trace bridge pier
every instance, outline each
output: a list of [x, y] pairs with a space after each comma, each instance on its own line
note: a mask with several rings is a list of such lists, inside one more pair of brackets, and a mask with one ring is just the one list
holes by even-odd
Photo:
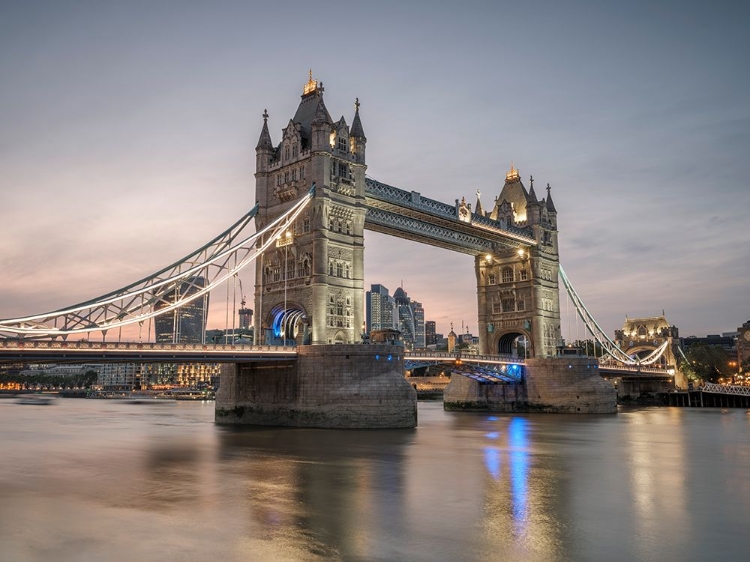
[[217, 393], [215, 419], [218, 424], [237, 424], [329, 428], [408, 428], [417, 426], [417, 393], [405, 379], [403, 373], [403, 346], [353, 345], [319, 345], [298, 347], [298, 360], [228, 364], [222, 372], [220, 389]]
[[599, 375], [597, 359], [571, 356], [567, 357], [529, 359], [526, 363], [526, 372], [522, 383], [506, 384], [488, 384], [460, 376], [453, 376], [444, 393], [444, 406], [446, 410], [483, 410], [503, 412], [595, 413], [617, 413], [617, 390]]

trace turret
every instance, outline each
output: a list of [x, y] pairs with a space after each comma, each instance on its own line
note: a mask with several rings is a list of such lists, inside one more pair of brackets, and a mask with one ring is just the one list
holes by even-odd
[[366, 137], [362, 125], [359, 113], [360, 104], [358, 98], [355, 99], [355, 116], [349, 133], [350, 137], [350, 148], [351, 152], [355, 157], [355, 161], [359, 163], [364, 163], [365, 161]]
[[269, 116], [266, 109], [264, 110], [263, 117], [264, 121], [262, 129], [256, 149], [256, 173], [268, 172], [269, 164], [274, 152], [274, 148], [271, 139], [268, 127], [267, 122]]

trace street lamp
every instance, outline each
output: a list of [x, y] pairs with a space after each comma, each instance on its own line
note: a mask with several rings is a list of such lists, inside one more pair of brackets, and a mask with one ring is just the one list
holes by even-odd
[[286, 336], [287, 328], [286, 324], [287, 308], [287, 289], [288, 267], [288, 248], [291, 241], [291, 232], [287, 230], [285, 234], [285, 256], [284, 279], [284, 309], [282, 317], [283, 343], [284, 346], [286, 346]]

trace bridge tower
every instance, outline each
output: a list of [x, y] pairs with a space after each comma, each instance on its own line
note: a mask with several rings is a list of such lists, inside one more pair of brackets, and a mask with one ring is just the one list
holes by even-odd
[[528, 192], [520, 179], [520, 173], [511, 165], [502, 190], [491, 211], [484, 211], [478, 198], [475, 213], [496, 220], [509, 227], [530, 227], [537, 245], [522, 248], [496, 245], [491, 253], [475, 256], [475, 269], [477, 280], [478, 314], [481, 354], [504, 354], [517, 353], [519, 357], [552, 357], [560, 340], [560, 316], [558, 274], [559, 267], [557, 215], [548, 183], [546, 198], [538, 200], [531, 177]]
[[308, 343], [317, 344], [352, 343], [360, 341], [363, 320], [364, 292], [363, 234], [365, 217], [365, 155], [366, 139], [359, 114], [359, 103], [357, 99], [351, 128], [343, 117], [334, 122], [323, 100], [323, 83], [313, 79], [311, 71], [296, 112], [283, 130], [281, 141], [274, 146], [268, 128], [268, 114], [264, 110], [264, 123], [256, 150], [256, 198], [260, 206], [255, 228], [260, 229], [289, 209], [315, 185], [314, 199], [296, 221], [256, 263], [255, 305], [258, 312], [255, 319], [256, 344]]

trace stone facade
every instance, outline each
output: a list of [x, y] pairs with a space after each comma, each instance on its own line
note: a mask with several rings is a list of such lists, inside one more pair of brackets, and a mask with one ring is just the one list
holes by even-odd
[[617, 413], [617, 392], [613, 385], [599, 376], [597, 359], [577, 356], [575, 357], [537, 358], [527, 360], [524, 382], [511, 384], [484, 384], [470, 378], [454, 375], [444, 393], [444, 405], [447, 410], [483, 410], [503, 412], [593, 413]]
[[[529, 192], [524, 186], [516, 169], [511, 167], [502, 190], [491, 211], [484, 211], [478, 198], [475, 213], [491, 218], [511, 227], [531, 227], [537, 245], [524, 248], [496, 247], [492, 253], [475, 256], [475, 270], [477, 281], [478, 319], [481, 354], [505, 354], [516, 353], [520, 356], [537, 357], [552, 357], [560, 340], [560, 316], [558, 274], [559, 265], [557, 227], [557, 213], [551, 198], [549, 186], [547, 198], [539, 201], [535, 193], [532, 180]], [[518, 337], [526, 342], [526, 349], [513, 345]]]
[[281, 343], [285, 340], [316, 344], [360, 342], [364, 307], [364, 216], [365, 147], [366, 143], [357, 102], [351, 129], [343, 117], [334, 123], [323, 101], [323, 86], [311, 77], [304, 89], [298, 111], [283, 130], [281, 142], [276, 146], [272, 143], [267, 123], [268, 115], [264, 112], [264, 124], [256, 150], [256, 198], [260, 207], [255, 226], [259, 230], [292, 207], [315, 184], [314, 200], [278, 241], [275, 249], [266, 251], [256, 265], [255, 301], [257, 312], [255, 320], [256, 343]]
[[404, 379], [403, 347], [384, 345], [321, 345], [299, 347], [297, 361], [275, 361], [227, 365], [221, 375], [221, 385], [216, 397], [216, 422], [223, 424], [239, 424], [331, 428], [407, 428], [417, 426], [417, 407], [416, 390]]

